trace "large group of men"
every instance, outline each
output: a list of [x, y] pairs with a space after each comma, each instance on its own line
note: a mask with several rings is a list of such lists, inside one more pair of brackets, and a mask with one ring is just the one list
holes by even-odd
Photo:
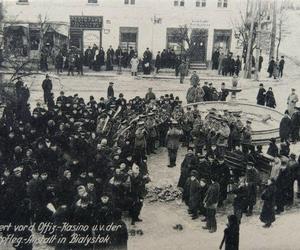
[[[257, 199], [258, 187], [262, 185], [260, 173], [256, 168], [262, 153], [261, 147], [255, 147], [252, 142], [251, 121], [242, 122], [241, 113], [228, 110], [210, 109], [207, 114], [200, 112], [197, 105], [189, 105], [184, 109], [181, 100], [170, 93], [157, 98], [150, 87], [144, 98], [139, 96], [127, 101], [121, 92], [116, 98], [113, 81], [109, 83], [106, 98], [102, 97], [97, 102], [92, 95], [87, 102], [77, 94], [68, 97], [62, 90], [55, 101], [52, 91], [52, 82], [48, 74], [42, 84], [44, 92], [44, 106], [40, 102], [31, 110], [28, 101], [31, 93], [20, 77], [16, 84], [16, 101], [7, 102], [0, 123], [0, 150], [1, 186], [0, 224], [29, 225], [34, 222], [38, 233], [40, 224], [50, 222], [57, 226], [64, 223], [94, 225], [115, 223], [121, 228], [116, 232], [105, 232], [110, 234], [110, 242], [89, 245], [84, 243], [71, 246], [56, 240], [56, 246], [83, 249], [87, 247], [102, 247], [109, 244], [126, 246], [128, 234], [126, 224], [122, 221], [123, 216], [128, 214], [132, 225], [143, 220], [139, 217], [147, 190], [146, 185], [150, 180], [147, 167], [147, 155], [154, 154], [160, 146], [168, 149], [169, 160], [168, 167], [173, 168], [177, 163], [177, 152], [181, 145], [187, 147], [187, 153], [181, 165], [181, 174], [177, 185], [182, 191], [184, 200], [193, 219], [197, 219], [201, 213], [207, 225], [203, 227], [213, 233], [217, 230], [216, 213], [218, 207], [223, 206], [229, 191], [235, 194], [233, 205], [234, 213], [240, 223], [243, 213], [251, 216]], [[280, 213], [293, 202], [293, 183], [300, 178], [299, 166], [294, 154], [289, 153], [289, 136], [278, 148], [274, 140], [270, 144], [268, 154], [273, 157], [271, 176], [262, 196], [264, 203], [261, 219], [268, 228], [275, 219], [275, 212]], [[226, 159], [228, 152], [246, 157], [244, 168], [232, 168]], [[2, 231], [4, 236], [10, 234], [28, 239], [31, 235], [30, 231], [17, 232], [12, 230]], [[67, 237], [72, 237], [58, 228], [53, 232], [42, 232], [46, 238], [52, 235]], [[82, 236], [95, 237], [103, 233], [90, 230], [76, 232]], [[222, 86], [218, 100], [225, 101], [228, 94]], [[201, 97], [205, 101], [214, 101], [205, 94], [205, 87], [211, 88], [204, 84]], [[199, 83], [196, 77], [191, 79], [192, 88], [199, 89]], [[32, 243], [24, 241], [20, 247], [32, 247]], [[188, 98], [188, 103], [193, 103], [197, 100]]]

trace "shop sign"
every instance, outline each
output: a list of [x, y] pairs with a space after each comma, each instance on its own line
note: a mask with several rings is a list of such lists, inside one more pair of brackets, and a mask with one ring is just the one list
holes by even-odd
[[102, 16], [70, 16], [70, 26], [71, 28], [86, 29], [101, 29], [103, 20]]

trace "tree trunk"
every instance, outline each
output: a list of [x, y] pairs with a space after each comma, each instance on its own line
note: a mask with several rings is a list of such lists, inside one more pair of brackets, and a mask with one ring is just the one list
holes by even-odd
[[261, 36], [261, 0], [257, 0], [258, 10], [258, 24], [256, 38], [256, 58], [255, 63], [256, 61], [255, 68], [255, 80], [258, 81], [259, 79], [259, 60], [260, 52], [261, 40], [260, 42]]
[[275, 52], [275, 48], [276, 32], [276, 24], [277, 26], [276, 21], [276, 0], [274, 0], [273, 5], [273, 15], [272, 26], [271, 37], [270, 50], [269, 57], [269, 61], [271, 61], [272, 57], [274, 57]]
[[253, 1], [251, 1], [251, 6], [250, 10], [251, 22], [250, 30], [248, 38], [247, 54], [246, 61], [244, 77], [249, 79], [251, 78], [252, 60], [252, 47], [254, 26], [254, 22], [256, 10], [254, 7]]

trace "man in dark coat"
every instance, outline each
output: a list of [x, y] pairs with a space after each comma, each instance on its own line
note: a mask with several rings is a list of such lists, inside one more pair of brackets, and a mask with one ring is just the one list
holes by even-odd
[[293, 142], [295, 142], [299, 140], [299, 136], [300, 122], [300, 109], [295, 107], [296, 111], [292, 114], [291, 119], [291, 138]]
[[278, 176], [276, 180], [276, 214], [279, 214], [284, 211], [284, 207], [288, 204], [289, 184], [291, 181], [291, 175], [290, 171], [287, 167], [287, 163], [286, 160], [282, 160], [281, 163], [281, 165]]
[[161, 67], [161, 57], [160, 52], [159, 50], [156, 56], [155, 65], [156, 69], [156, 73], [159, 73], [159, 71]]
[[251, 216], [253, 211], [253, 208], [256, 203], [257, 195], [257, 186], [259, 185], [260, 181], [259, 173], [258, 173], [257, 169], [254, 168], [254, 164], [253, 162], [249, 162], [247, 163], [246, 176], [246, 185], [248, 189], [248, 193], [246, 211], [247, 212], [246, 216]]
[[48, 74], [46, 75], [46, 79], [43, 81], [42, 86], [44, 93], [44, 103], [47, 104], [47, 103], [52, 91], [52, 82]]
[[193, 148], [189, 147], [188, 150], [187, 154], [186, 154], [184, 159], [181, 165], [181, 172], [178, 184], [178, 187], [184, 188], [184, 186], [187, 180], [190, 175], [191, 171], [196, 169], [198, 161], [198, 160], [193, 151]]
[[283, 75], [283, 71], [285, 62], [284, 57], [285, 56], [281, 56], [281, 59], [279, 63], [279, 77], [281, 77], [282, 79]]
[[217, 231], [217, 226], [216, 215], [216, 211], [219, 199], [220, 190], [220, 186], [216, 181], [216, 180], [215, 176], [212, 176], [211, 180], [211, 184], [208, 188], [206, 195], [203, 202], [206, 209], [206, 226], [202, 228], [204, 229], [208, 229], [210, 233], [213, 233]]
[[276, 144], [276, 138], [271, 138], [270, 141], [269, 147], [267, 151], [267, 154], [273, 157], [277, 157], [279, 153], [279, 150]]
[[284, 116], [281, 120], [280, 124], [279, 131], [281, 142], [289, 140], [291, 134], [291, 130], [292, 124], [291, 119], [288, 113], [288, 111], [286, 111]]
[[212, 57], [212, 69], [214, 70], [218, 70], [219, 64], [219, 58], [220, 54], [219, 49], [216, 49], [213, 54]]
[[273, 74], [275, 63], [274, 57], [272, 57], [270, 62], [269, 63], [268, 69], [267, 72], [269, 73], [269, 77], [270, 79], [273, 75]]
[[257, 105], [261, 105], [264, 106], [265, 104], [265, 98], [266, 90], [265, 90], [263, 85], [262, 82], [259, 86], [259, 90], [257, 96]]
[[111, 83], [110, 81], [109, 86], [107, 90], [107, 99], [110, 100], [114, 98], [114, 91], [113, 87], [114, 83], [112, 81]]
[[264, 227], [269, 228], [275, 220], [275, 199], [276, 191], [275, 180], [273, 179], [269, 180], [268, 179], [268, 184], [261, 196], [261, 198], [263, 201], [263, 205], [262, 210], [260, 216], [260, 220], [264, 223], [265, 223]]
[[198, 217], [198, 213], [200, 201], [200, 184], [197, 178], [198, 178], [198, 173], [196, 170], [192, 170], [191, 172], [191, 176], [189, 180], [189, 191], [188, 189], [189, 195], [189, 203], [188, 201], [189, 208], [189, 212], [191, 215], [193, 220], [197, 219]]

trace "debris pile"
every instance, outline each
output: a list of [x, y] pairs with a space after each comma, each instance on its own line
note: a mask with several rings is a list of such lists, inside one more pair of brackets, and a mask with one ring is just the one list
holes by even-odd
[[173, 186], [174, 185], [165, 185], [158, 187], [159, 186], [153, 187], [148, 187], [148, 193], [146, 197], [149, 201], [150, 202], [157, 202], [155, 201], [166, 202], [173, 201], [177, 199], [181, 199], [182, 195], [182, 193], [178, 188]]

